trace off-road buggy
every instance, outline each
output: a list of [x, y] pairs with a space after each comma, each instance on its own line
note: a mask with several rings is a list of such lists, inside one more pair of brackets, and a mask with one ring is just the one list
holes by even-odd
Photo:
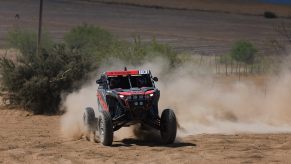
[[104, 72], [96, 82], [98, 84], [97, 97], [99, 116], [96, 118], [92, 107], [85, 108], [83, 119], [85, 125], [91, 132], [95, 133], [101, 143], [107, 146], [111, 145], [113, 141], [113, 133], [120, 128], [136, 124], [140, 124], [141, 127], [153, 128], [160, 131], [162, 142], [166, 144], [173, 143], [176, 137], [177, 127], [176, 117], [172, 109], [164, 109], [160, 118], [158, 108], [158, 103], [160, 96], [160, 91], [154, 86], [158, 79], [157, 77], [152, 77], [150, 70], [126, 70], [126, 68], [122, 71], [112, 71]]

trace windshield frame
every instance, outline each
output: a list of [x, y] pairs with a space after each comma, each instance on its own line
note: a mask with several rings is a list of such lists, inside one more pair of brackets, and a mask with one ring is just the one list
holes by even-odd
[[129, 88], [116, 88], [118, 87], [114, 88], [110, 87], [111, 78], [118, 78], [119, 76], [109, 76], [107, 77], [108, 89], [124, 89], [139, 88], [144, 88], [142, 87], [133, 87], [132, 81], [130, 80], [132, 80], [131, 77], [144, 76], [149, 76], [145, 78], [148, 78], [149, 82], [148, 80], [148, 84], [150, 83], [151, 86], [146, 86], [144, 87], [154, 88], [155, 86], [155, 84], [152, 78], [151, 74], [140, 74], [138, 75], [129, 75], [121, 76], [122, 77], [126, 77], [129, 85]]

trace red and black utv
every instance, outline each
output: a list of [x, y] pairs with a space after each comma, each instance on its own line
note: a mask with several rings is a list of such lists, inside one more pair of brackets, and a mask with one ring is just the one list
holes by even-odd
[[113, 132], [123, 127], [138, 124], [142, 126], [148, 127], [160, 130], [162, 142], [166, 144], [173, 143], [176, 137], [177, 127], [176, 117], [172, 109], [164, 109], [160, 118], [158, 108], [158, 103], [160, 96], [160, 92], [156, 87], [154, 83], [158, 81], [158, 77], [152, 77], [150, 70], [126, 70], [126, 67], [124, 71], [112, 71], [104, 72], [96, 82], [98, 84], [97, 97], [99, 116], [100, 117], [96, 118], [93, 108], [89, 107], [85, 108], [85, 111], [83, 117], [84, 122], [87, 128], [94, 132], [95, 134], [99, 134], [98, 138], [103, 145], [111, 145], [113, 141]]

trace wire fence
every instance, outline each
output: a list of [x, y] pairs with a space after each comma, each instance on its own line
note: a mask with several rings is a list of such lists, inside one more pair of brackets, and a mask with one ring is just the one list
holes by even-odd
[[199, 71], [207, 69], [210, 73], [218, 75], [222, 75], [227, 76], [232, 75], [236, 75], [240, 77], [242, 76], [255, 75], [259, 75], [274, 72], [278, 69], [278, 64], [281, 62], [280, 57], [268, 56], [258, 56], [255, 61], [251, 64], [248, 64], [236, 61], [231, 59], [227, 61], [223, 60], [223, 56], [213, 55], [214, 56], [200, 55], [194, 55], [191, 59], [191, 63], [198, 65], [197, 69], [202, 69], [197, 71]]

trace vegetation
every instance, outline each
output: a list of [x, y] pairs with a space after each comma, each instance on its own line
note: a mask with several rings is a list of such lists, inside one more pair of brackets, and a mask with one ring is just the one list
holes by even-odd
[[64, 36], [64, 41], [67, 48], [75, 52], [79, 52], [85, 56], [94, 56], [96, 61], [99, 61], [106, 56], [111, 49], [112, 44], [114, 43], [114, 39], [112, 35], [112, 34], [105, 30], [94, 26], [85, 24], [81, 26], [78, 26], [74, 28]]
[[2, 81], [3, 89], [14, 95], [14, 101], [17, 105], [21, 105], [26, 109], [32, 111], [37, 114], [54, 114], [59, 112], [59, 108], [62, 93], [68, 93], [79, 88], [81, 83], [88, 78], [88, 74], [97, 68], [102, 61], [111, 58], [116, 58], [136, 64], [141, 63], [142, 61], [155, 56], [162, 56], [168, 58], [174, 66], [178, 61], [175, 52], [169, 46], [158, 43], [155, 39], [150, 43], [142, 43], [140, 38], [136, 37], [133, 43], [118, 40], [110, 33], [101, 28], [88, 25], [82, 25], [74, 28], [64, 36], [64, 41], [61, 43], [56, 43], [52, 41], [47, 33], [43, 35], [41, 55], [36, 55], [36, 34], [31, 31], [15, 29], [9, 32], [7, 36], [7, 41], [10, 48], [16, 49], [20, 52], [15, 60], [4, 57], [0, 58], [0, 72], [2, 76]]
[[256, 53], [257, 53], [257, 50], [253, 44], [247, 41], [239, 41], [235, 43], [231, 51], [231, 56], [235, 61], [240, 62], [247, 64], [252, 64], [254, 62]]
[[270, 11], [265, 11], [264, 13], [264, 17], [267, 18], [272, 19], [273, 18], [277, 18], [277, 16], [274, 12]]
[[0, 58], [1, 73], [3, 77], [2, 82], [4, 89], [11, 93], [13, 93], [17, 101], [15, 103], [22, 106], [26, 109], [30, 110], [37, 114], [44, 113], [55, 113], [58, 111], [58, 107], [61, 100], [61, 93], [64, 91], [70, 91], [75, 89], [74, 83], [76, 80], [85, 78], [87, 72], [92, 70], [92, 61], [89, 56], [80, 54], [81, 53], [68, 48], [63, 44], [54, 44], [47, 36], [49, 35], [44, 35], [43, 46], [42, 52], [38, 55], [36, 55], [36, 36], [33, 32], [21, 30], [10, 31], [7, 39], [10, 46], [19, 50], [20, 52], [16, 61], [11, 60], [5, 57]]
[[109, 32], [101, 28], [85, 24], [72, 29], [69, 33], [65, 34], [64, 40], [67, 47], [72, 50], [77, 51], [85, 55], [93, 56], [97, 66], [103, 61], [112, 58], [123, 60], [130, 64], [136, 65], [141, 63], [150, 58], [157, 56], [161, 56], [166, 58], [170, 60], [171, 64], [175, 65], [179, 61], [177, 57], [176, 52], [172, 50], [172, 48], [167, 45], [158, 43], [155, 38], [149, 43], [142, 42], [140, 36], [137, 36], [132, 39], [134, 39], [132, 43], [121, 41], [116, 38]]
[[151, 59], [154, 57], [159, 57], [157, 56], [163, 57], [169, 60], [172, 65], [173, 66], [178, 63], [179, 63], [179, 59], [177, 56], [176, 52], [172, 50], [172, 48], [167, 45], [158, 43], [154, 38], [150, 43], [143, 43], [140, 38], [139, 36], [138, 36], [134, 38], [134, 42], [133, 43], [129, 43], [121, 44], [123, 43], [118, 43], [112, 48], [112, 52], [110, 52], [110, 56], [121, 59], [121, 60], [125, 60], [131, 64], [133, 65], [137, 65], [141, 64], [147, 60]]
[[[223, 71], [226, 75], [230, 74], [234, 74], [238, 73], [239, 77], [241, 73], [245, 74], [250, 73], [260, 73], [266, 71], [265, 69], [266, 64], [264, 59], [267, 59], [262, 56], [257, 55], [257, 50], [254, 45], [253, 45], [248, 41], [237, 41], [233, 46], [230, 52], [230, 53], [225, 54], [220, 56], [215, 60], [216, 66], [215, 71], [216, 69], [216, 73]], [[225, 68], [221, 69], [220, 70], [220, 66], [221, 65]]]

